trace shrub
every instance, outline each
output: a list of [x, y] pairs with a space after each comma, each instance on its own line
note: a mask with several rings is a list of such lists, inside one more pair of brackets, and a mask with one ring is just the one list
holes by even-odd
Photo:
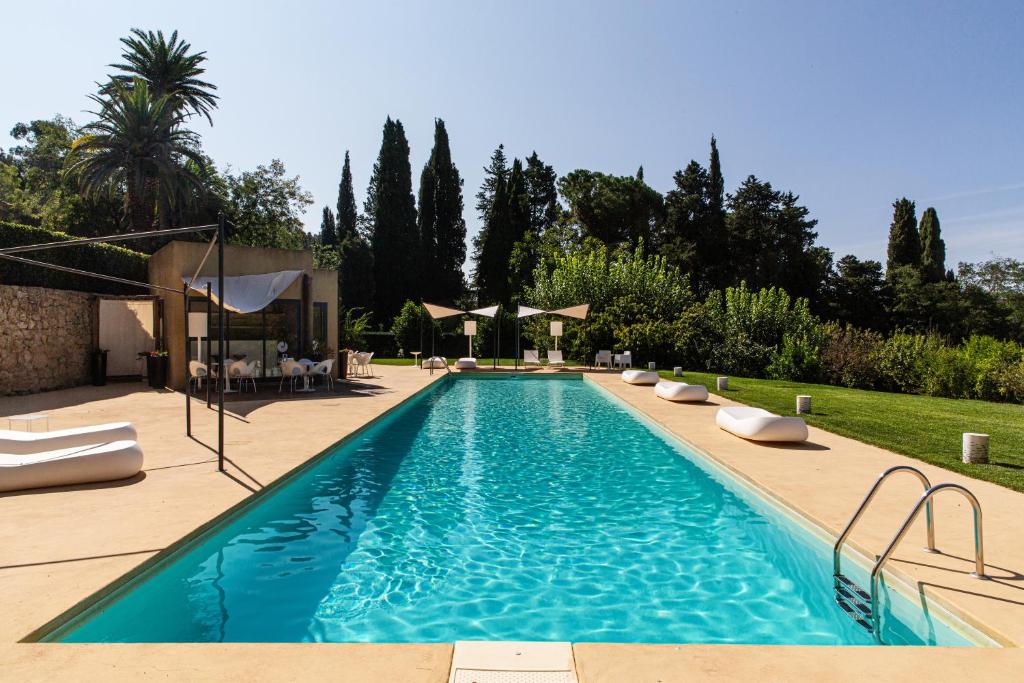
[[820, 355], [821, 341], [821, 335], [816, 332], [798, 334], [788, 333], [784, 336], [782, 345], [774, 351], [771, 361], [765, 372], [769, 378], [805, 382], [818, 382], [822, 376], [822, 364]]
[[[79, 269], [141, 282], [148, 281], [148, 255], [117, 246], [99, 243], [87, 243], [80, 246], [17, 254], [31, 260], [57, 264]], [[41, 287], [107, 294], [140, 294], [148, 291], [137, 287], [15, 262], [4, 259], [0, 268], [0, 284]], [[73, 241], [79, 238], [61, 232], [0, 221], [0, 248], [48, 242]]]
[[878, 385], [879, 379], [878, 359], [881, 348], [885, 341], [881, 334], [868, 330], [864, 330], [848, 325], [841, 327], [833, 322], [823, 327], [823, 340], [821, 355], [823, 380], [831, 384], [853, 388], [872, 389]]
[[909, 334], [898, 330], [884, 342], [878, 353], [879, 387], [883, 389], [907, 393], [922, 393], [926, 387], [927, 369], [931, 363], [943, 361], [937, 356], [944, 345], [940, 339], [933, 335]]

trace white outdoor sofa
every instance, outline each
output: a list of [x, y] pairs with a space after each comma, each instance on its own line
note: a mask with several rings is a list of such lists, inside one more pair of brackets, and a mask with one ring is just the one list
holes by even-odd
[[101, 444], [116, 441], [134, 441], [138, 438], [134, 426], [129, 422], [117, 422], [91, 426], [44, 432], [30, 432], [7, 430], [0, 430], [0, 454], [31, 454], [80, 446]]
[[623, 371], [621, 377], [624, 382], [635, 385], [655, 385], [659, 382], [660, 378], [657, 372], [634, 369]]
[[135, 440], [117, 440], [105, 443], [75, 446], [41, 452], [16, 454], [0, 453], [0, 491], [8, 491], [118, 480], [134, 476], [141, 470], [143, 462], [143, 452]]
[[722, 429], [742, 438], [754, 441], [775, 442], [803, 442], [808, 438], [808, 429], [803, 418], [779, 416], [761, 408], [745, 407], [726, 407], [718, 410], [715, 423]]
[[670, 401], [679, 402], [699, 402], [707, 400], [709, 396], [708, 390], [702, 385], [692, 385], [682, 382], [663, 380], [657, 383], [655, 387], [655, 394], [659, 397]]
[[422, 369], [442, 369], [447, 367], [447, 360], [443, 357], [434, 356], [423, 361], [421, 365]]
[[454, 366], [457, 369], [477, 369], [477, 359], [470, 357], [464, 357], [457, 360]]

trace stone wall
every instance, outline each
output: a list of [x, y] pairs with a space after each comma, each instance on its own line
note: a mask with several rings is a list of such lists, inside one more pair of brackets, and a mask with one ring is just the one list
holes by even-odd
[[80, 385], [91, 381], [91, 354], [93, 350], [93, 336], [97, 321], [93, 294], [44, 288], [0, 285], [0, 395], [23, 394]]

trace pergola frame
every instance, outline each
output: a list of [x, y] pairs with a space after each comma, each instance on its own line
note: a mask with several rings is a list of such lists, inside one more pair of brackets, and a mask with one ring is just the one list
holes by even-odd
[[[227, 221], [224, 214], [220, 213], [216, 224], [153, 230], [63, 241], [22, 245], [0, 249], [0, 258], [16, 262], [146, 289], [154, 289], [183, 295], [183, 306], [185, 351], [186, 361], [184, 365], [186, 410], [186, 435], [192, 438], [191, 409], [191, 397], [188, 390], [191, 354], [188, 313], [190, 290], [216, 244], [218, 265], [218, 290], [223, 298], [224, 286], [224, 247]], [[209, 247], [191, 279], [185, 283], [181, 291], [167, 287], [25, 258], [15, 254], [78, 246], [85, 244], [119, 242], [154, 237], [193, 233], [197, 232], [213, 232]], [[224, 472], [224, 381], [218, 381], [218, 471]], [[221, 359], [219, 380], [223, 380], [227, 370], [224, 355], [226, 344], [225, 317], [222, 313], [218, 318], [218, 331]], [[207, 406], [210, 406], [209, 381], [207, 387]], [[207, 349], [209, 353], [210, 338], [207, 334]]]

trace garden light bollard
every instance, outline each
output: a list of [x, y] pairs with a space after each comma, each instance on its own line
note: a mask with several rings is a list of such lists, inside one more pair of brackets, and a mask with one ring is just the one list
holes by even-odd
[[682, 371], [682, 367], [677, 366], [673, 368], [673, 375], [676, 377], [682, 377], [683, 373]]
[[811, 396], [807, 395], [798, 395], [796, 398], [796, 414], [811, 414]]
[[653, 372], [656, 368], [656, 363], [652, 361], [648, 363], [648, 369]]
[[717, 377], [717, 383], [716, 381], [717, 390], [724, 391], [728, 390], [728, 383], [729, 377]]
[[978, 433], [963, 433], [962, 450], [962, 461], [966, 464], [985, 464], [989, 462], [989, 435]]

